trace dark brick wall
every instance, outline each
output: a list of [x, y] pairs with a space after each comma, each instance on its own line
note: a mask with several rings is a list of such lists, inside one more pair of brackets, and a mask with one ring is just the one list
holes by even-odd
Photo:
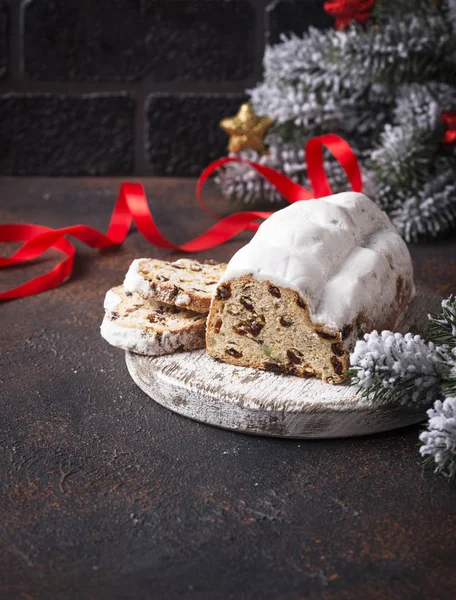
[[200, 80], [243, 80], [253, 72], [255, 51], [250, 33], [256, 17], [250, 0], [121, 0], [32, 0], [24, 9], [24, 71], [31, 78], [46, 81], [136, 81], [148, 77], [151, 81]]
[[5, 4], [4, 0], [0, 0], [0, 79], [2, 79], [6, 76], [7, 72], [8, 59], [7, 55], [8, 51], [8, 16], [9, 16], [6, 4]]
[[280, 41], [280, 37], [282, 33], [294, 33], [299, 35], [311, 26], [322, 29], [327, 27], [331, 27], [334, 21], [322, 8], [322, 0], [280, 0], [270, 2], [266, 8], [267, 26], [267, 40], [269, 44], [274, 44]]
[[246, 99], [242, 96], [196, 95], [183, 94], [178, 96], [170, 95], [151, 95], [148, 99], [146, 111], [147, 133], [147, 157], [155, 174], [175, 176], [183, 173], [187, 175], [198, 175], [208, 163], [226, 154], [227, 137], [219, 126], [220, 120], [227, 115], [235, 114], [240, 104]]
[[234, 113], [245, 98], [245, 90], [260, 80], [265, 43], [276, 43], [284, 32], [302, 33], [311, 25], [319, 27], [332, 26], [321, 0], [0, 0], [0, 175], [197, 175], [208, 162], [226, 153], [227, 138], [218, 127], [220, 119]]
[[100, 94], [78, 95], [32, 94], [9, 94], [0, 96], [0, 172], [5, 175], [80, 175], [84, 174], [97, 175], [131, 174], [133, 170], [133, 143], [134, 103], [126, 94]]

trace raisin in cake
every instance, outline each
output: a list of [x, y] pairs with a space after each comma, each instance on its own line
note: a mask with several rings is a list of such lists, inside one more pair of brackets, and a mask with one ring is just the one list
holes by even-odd
[[197, 313], [149, 299], [145, 299], [134, 293], [125, 292], [122, 285], [107, 292], [104, 305], [105, 311], [105, 316], [101, 326], [101, 335], [112, 345], [144, 355], [154, 356], [166, 354], [181, 350], [193, 350], [205, 347], [206, 314]]
[[407, 247], [384, 212], [363, 194], [349, 192], [314, 200], [298, 202], [276, 213], [263, 223], [251, 241], [234, 255], [218, 285], [209, 315], [206, 339], [207, 352], [212, 356], [230, 363], [303, 376], [317, 376], [330, 383], [342, 383], [346, 377], [345, 371], [349, 366], [349, 352], [359, 335], [372, 330], [394, 329], [406, 310], [414, 293], [412, 262]]
[[153, 299], [180, 307], [184, 307], [197, 312], [209, 312], [211, 300], [218, 282], [226, 267], [226, 264], [218, 264], [213, 261], [202, 263], [189, 259], [181, 259], [171, 262], [154, 259], [141, 258], [133, 261], [125, 277], [124, 286], [127, 291], [139, 293], [143, 297]]

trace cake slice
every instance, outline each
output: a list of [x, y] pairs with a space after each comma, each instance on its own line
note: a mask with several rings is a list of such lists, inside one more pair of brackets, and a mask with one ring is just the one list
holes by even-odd
[[300, 201], [276, 213], [263, 223], [251, 241], [234, 255], [218, 285], [209, 315], [206, 338], [207, 351], [212, 356], [229, 363], [306, 377], [316, 376], [330, 383], [342, 383], [347, 377], [346, 371], [349, 367], [349, 353], [359, 335], [373, 330], [394, 329], [404, 314], [414, 293], [412, 262], [407, 247], [384, 212], [362, 193], [343, 193], [316, 200]]
[[206, 314], [197, 313], [150, 299], [145, 299], [135, 293], [125, 292], [123, 286], [118, 286], [108, 291], [105, 298], [104, 307], [106, 312], [100, 329], [102, 337], [112, 345], [127, 350], [140, 354], [154, 356], [171, 353], [182, 350], [193, 350], [205, 347]]
[[226, 267], [226, 264], [218, 264], [213, 261], [202, 263], [189, 259], [181, 259], [171, 262], [154, 259], [139, 258], [133, 261], [125, 277], [124, 286], [126, 291], [135, 292], [146, 298], [151, 298], [165, 303], [187, 308], [193, 311], [207, 313], [210, 307], [211, 300], [217, 284]]

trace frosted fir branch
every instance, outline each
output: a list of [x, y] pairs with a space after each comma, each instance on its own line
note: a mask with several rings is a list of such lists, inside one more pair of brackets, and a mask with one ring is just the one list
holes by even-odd
[[447, 356], [434, 346], [433, 342], [427, 343], [419, 336], [409, 333], [405, 335], [384, 331], [380, 334], [375, 330], [357, 342], [350, 357], [351, 367], [349, 373], [352, 377], [352, 383], [358, 386], [360, 395], [375, 404], [396, 403], [403, 405], [423, 405], [431, 403], [440, 393], [440, 387], [444, 376], [448, 371]]
[[451, 352], [449, 361], [450, 369], [445, 378], [442, 388], [443, 393], [448, 396], [456, 396], [456, 347]]
[[442, 160], [437, 168], [437, 173], [432, 175], [421, 188], [416, 189], [418, 184], [411, 182], [409, 196], [406, 190], [396, 191], [396, 195], [386, 189], [378, 190], [379, 197], [390, 197], [393, 207], [388, 211], [392, 221], [404, 239], [409, 242], [427, 238], [434, 238], [451, 230], [456, 227], [456, 174], [455, 170], [456, 160], [452, 158], [450, 159]]
[[441, 114], [443, 110], [450, 110], [456, 99], [456, 93], [455, 89], [445, 85], [415, 84], [400, 86], [397, 91], [397, 103], [393, 113], [393, 117], [395, 124], [404, 126], [411, 125], [421, 132], [435, 132], [437, 129], [441, 134], [443, 126], [441, 119]]
[[401, 85], [397, 90], [397, 103], [393, 113], [393, 120], [396, 125], [412, 125], [420, 130], [427, 131], [442, 131], [443, 125], [441, 119], [442, 112], [456, 110], [456, 88], [447, 84], [434, 81], [430, 81], [425, 83]]
[[456, 154], [453, 148], [442, 148], [441, 141], [444, 131], [441, 115], [444, 110], [450, 110], [456, 106], [456, 89], [440, 83], [432, 83], [424, 85], [401, 86], [394, 114], [395, 124], [387, 124], [380, 137], [378, 147], [372, 153], [370, 164], [374, 174], [378, 197], [382, 205], [388, 212], [407, 241], [415, 240], [422, 236], [434, 236], [447, 230], [454, 225], [455, 202], [454, 197]]
[[453, 30], [456, 31], [456, 0], [447, 0], [445, 3], [448, 16], [448, 18], [453, 27]]
[[447, 4], [446, 0], [439, 0], [439, 2], [434, 2], [431, 0], [399, 0], [377, 0], [372, 11], [373, 16], [376, 22], [382, 24], [389, 21], [392, 18], [402, 17], [404, 13], [413, 13], [418, 16], [427, 15], [432, 15], [438, 12], [445, 14], [443, 6]]
[[456, 298], [452, 295], [442, 301], [440, 309], [438, 313], [434, 315], [428, 315], [429, 322], [428, 337], [435, 345], [446, 345], [452, 350], [456, 349]]
[[[441, 117], [443, 108], [436, 99], [436, 94], [440, 91], [443, 96], [448, 97], [447, 86], [431, 87], [414, 84], [400, 87], [396, 106], [394, 112], [394, 124], [387, 124], [381, 134], [378, 146], [372, 153], [370, 164], [375, 176], [379, 197], [383, 206], [389, 209], [399, 200], [401, 205], [408, 198], [419, 192], [430, 178], [430, 173], [435, 167], [435, 158], [440, 149], [444, 129]], [[456, 90], [452, 94], [456, 99]]]
[[419, 191], [426, 182], [438, 144], [437, 138], [433, 143], [433, 132], [415, 129], [412, 124], [405, 126], [394, 126], [388, 123], [381, 135], [379, 147], [372, 152], [370, 165], [374, 173], [379, 197], [383, 206], [387, 209], [392, 206], [397, 199], [401, 201]]
[[[312, 28], [301, 38], [294, 36], [287, 38], [283, 35], [281, 43], [266, 48], [264, 59], [264, 81], [267, 90], [263, 90], [263, 98], [270, 88], [270, 96], [279, 95], [284, 87], [299, 87], [306, 93], [321, 94], [327, 92], [339, 100], [352, 98], [371, 86], [383, 84], [389, 87], [406, 82], [440, 80], [442, 65], [453, 65], [452, 54], [455, 49], [454, 33], [444, 15], [433, 10], [429, 15], [403, 14], [401, 19], [391, 18], [380, 27], [364, 28], [354, 25], [343, 31], [326, 30], [320, 31]], [[250, 91], [254, 104], [258, 101], [255, 89]]]
[[[362, 69], [362, 73], [368, 82], [385, 82], [398, 85], [409, 82], [421, 82], [435, 80], [454, 82], [455, 66], [453, 61], [455, 48], [453, 30], [444, 15], [437, 11], [427, 14], [406, 13], [400, 18], [391, 18], [379, 28], [372, 27], [367, 31], [365, 40], [353, 39], [353, 59], [352, 68]], [[356, 56], [355, 47], [360, 55]]]
[[[289, 36], [282, 35], [280, 44], [266, 47], [263, 60], [264, 74], [264, 80], [272, 84], [276, 84], [302, 81], [307, 76], [312, 73], [317, 74], [323, 74], [331, 44], [334, 37], [339, 37], [339, 33], [332, 30], [320, 30], [310, 27], [308, 31], [302, 38], [293, 34]], [[319, 83], [328, 86], [332, 86], [331, 73], [328, 73], [327, 79], [321, 79]], [[338, 80], [338, 86], [342, 85], [342, 81]]]
[[441, 80], [442, 76], [453, 74], [452, 54], [454, 50], [454, 37], [452, 28], [443, 12], [433, 10], [426, 13], [421, 13], [401, 11], [401, 18], [389, 18], [379, 27], [364, 28], [354, 24], [342, 31], [327, 30], [322, 32], [311, 27], [301, 39], [296, 36], [282, 37], [282, 42], [274, 46], [267, 46], [264, 58], [264, 81], [270, 85], [284, 85], [303, 83], [314, 91], [323, 89], [330, 90], [340, 98], [347, 89], [352, 95], [362, 87], [381, 82], [400, 84], [407, 82], [431, 80]]
[[444, 401], [438, 400], [434, 403], [434, 407], [427, 411], [429, 419], [426, 431], [420, 433], [420, 439], [423, 444], [420, 449], [420, 454], [428, 459], [424, 462], [433, 462], [435, 465], [435, 472], [440, 473], [450, 479], [454, 478], [456, 474], [456, 397], [448, 397]]
[[[304, 82], [276, 85], [267, 83], [261, 84], [251, 92], [251, 101], [256, 111], [260, 114], [268, 114], [274, 119], [276, 126], [291, 125], [295, 137], [318, 135], [332, 130], [344, 134], [363, 136], [371, 135], [382, 129], [390, 114], [391, 107], [383, 96], [376, 102], [371, 93], [369, 98], [360, 93], [352, 94], [347, 92], [346, 96], [335, 95], [333, 91], [324, 89], [316, 90], [311, 87], [316, 85], [315, 77], [311, 76], [307, 86]], [[290, 141], [291, 137], [284, 135], [284, 141]], [[391, 95], [387, 101], [391, 103]]]
[[[299, 82], [295, 84], [277, 85], [268, 83], [261, 84], [251, 92], [251, 101], [256, 111], [260, 114], [268, 114], [273, 118], [276, 124], [280, 125], [290, 122], [304, 133], [310, 128], [317, 134], [324, 129], [330, 129], [337, 125], [342, 119], [342, 102], [337, 99], [331, 91], [322, 89], [317, 92], [311, 87], [317, 85], [316, 79], [308, 82]], [[346, 104], [356, 106], [356, 98], [347, 99]]]
[[[440, 13], [434, 13], [425, 17], [406, 13], [403, 19], [392, 19], [381, 28], [361, 28], [355, 25], [343, 31], [318, 31], [312, 28], [301, 38], [294, 36], [283, 38], [281, 43], [267, 47], [264, 58], [264, 82], [249, 91], [252, 103], [258, 113], [268, 114], [279, 124], [291, 122], [298, 128], [331, 129], [338, 126], [346, 130], [362, 126], [365, 133], [382, 128], [388, 116], [388, 111], [394, 98], [394, 86], [413, 81], [439, 80], [446, 77], [451, 82], [455, 72], [453, 61], [449, 61], [450, 72], [446, 73], [446, 59], [455, 52], [454, 33]], [[364, 119], [358, 124], [356, 116], [364, 113], [361, 105], [367, 101], [370, 106], [370, 119]], [[347, 127], [347, 116], [350, 112], [352, 124]]]
[[442, 387], [443, 393], [450, 396], [456, 396], [456, 298], [452, 295], [442, 301], [440, 309], [438, 313], [433, 315], [428, 315], [429, 322], [428, 337], [434, 344], [445, 347], [448, 357], [449, 370], [445, 377]]
[[[356, 131], [366, 134], [382, 127], [391, 103], [391, 95], [383, 85], [371, 86], [352, 69], [345, 68], [342, 63], [348, 46], [347, 41], [350, 36], [356, 40], [357, 31], [341, 32], [330, 30], [322, 32], [311, 28], [308, 33], [301, 39], [295, 36], [282, 39], [282, 43], [266, 49], [264, 60], [265, 75], [263, 83], [249, 91], [252, 103], [257, 112], [269, 114], [278, 124], [291, 123], [308, 135], [316, 135], [325, 131], [337, 129]], [[378, 105], [375, 110], [370, 110], [368, 119], [365, 110], [359, 110], [360, 104]], [[350, 56], [346, 63], [351, 63]]]

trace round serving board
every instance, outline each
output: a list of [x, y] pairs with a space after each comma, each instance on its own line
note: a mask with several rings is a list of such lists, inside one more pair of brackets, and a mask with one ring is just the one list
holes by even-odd
[[[384, 431], [420, 422], [425, 416], [425, 409], [391, 405], [374, 408], [369, 402], [356, 396], [354, 387], [346, 385], [338, 386], [327, 384], [316, 378], [307, 379], [286, 375], [280, 375], [244, 367], [238, 367], [214, 360], [203, 349], [152, 358], [127, 352], [126, 359], [128, 370], [136, 384], [148, 395], [161, 405], [175, 412], [195, 420], [220, 427], [250, 434], [292, 438], [327, 438], [357, 436]], [[427, 314], [438, 309], [441, 298], [432, 293], [418, 292], [399, 330], [403, 332], [423, 333], [427, 326]]]

